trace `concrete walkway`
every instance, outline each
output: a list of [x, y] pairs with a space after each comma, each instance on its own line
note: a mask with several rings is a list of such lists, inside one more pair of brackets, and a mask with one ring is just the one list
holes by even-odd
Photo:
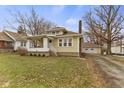
[[93, 55], [94, 63], [95, 61], [97, 65], [98, 64], [102, 70], [103, 71], [110, 77], [112, 78], [110, 78], [112, 82], [114, 82], [117, 86], [118, 87], [124, 87], [124, 64], [113, 60], [110, 58], [106, 56], [95, 55], [94, 57]]

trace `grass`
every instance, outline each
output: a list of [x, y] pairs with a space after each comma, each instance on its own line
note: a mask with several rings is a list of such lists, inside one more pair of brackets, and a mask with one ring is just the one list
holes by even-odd
[[111, 87], [111, 86], [108, 82], [108, 85], [101, 76], [101, 73], [99, 73], [98, 69], [94, 69], [97, 68], [94, 64], [93, 60], [90, 58], [88, 58], [84, 60], [79, 58], [73, 57], [41, 57], [25, 56], [21, 56], [13, 54], [0, 54], [0, 87], [14, 87], [31, 88], [29, 87], [38, 88], [46, 88], [53, 87], [51, 88], [58, 87], [56, 88], [62, 87], [66, 87], [66, 88], [70, 87], [75, 88], [97, 87]]
[[91, 87], [95, 86], [91, 84], [93, 84], [92, 76], [87, 66], [87, 60], [83, 60], [78, 58], [73, 57], [39, 57], [23, 56], [7, 54], [0, 54], [0, 87], [34, 87], [36, 88], [40, 87], [44, 88], [55, 87]]

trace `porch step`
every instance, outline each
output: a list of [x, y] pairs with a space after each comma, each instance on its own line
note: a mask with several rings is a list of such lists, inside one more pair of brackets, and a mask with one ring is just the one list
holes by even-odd
[[55, 53], [52, 51], [50, 51], [50, 55], [53, 56], [57, 56], [57, 53]]
[[57, 51], [50, 43], [50, 55], [53, 56], [57, 56]]

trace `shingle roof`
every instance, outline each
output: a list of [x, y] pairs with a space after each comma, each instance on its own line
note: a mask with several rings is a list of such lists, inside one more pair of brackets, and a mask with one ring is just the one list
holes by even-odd
[[6, 30], [7, 33], [17, 40], [20, 40], [18, 41], [22, 40], [26, 40], [26, 35], [24, 34], [20, 34], [15, 32], [7, 31]]
[[69, 31], [68, 31], [64, 34], [78, 34], [80, 33]]
[[9, 37], [4, 33], [4, 32], [0, 32], [0, 40], [5, 41], [14, 41]]
[[46, 32], [59, 31], [64, 31], [64, 34], [62, 35], [70, 35], [75, 34], [79, 34], [79, 33], [71, 31], [68, 31], [66, 28], [62, 27], [56, 27], [52, 28], [44, 32]]
[[52, 28], [46, 31], [58, 31], [65, 30], [65, 31], [67, 30], [63, 27], [56, 27]]
[[92, 43], [83, 43], [83, 47], [86, 48], [99, 48], [100, 46], [96, 44]]

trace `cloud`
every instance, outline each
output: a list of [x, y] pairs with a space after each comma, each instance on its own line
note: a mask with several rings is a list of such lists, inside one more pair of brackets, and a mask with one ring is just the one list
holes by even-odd
[[78, 21], [78, 19], [71, 17], [67, 19], [65, 23], [65, 26], [68, 30], [73, 31], [75, 31], [73, 32], [77, 31]]
[[71, 26], [77, 24], [77, 19], [73, 18], [70, 18], [66, 20], [66, 25], [70, 25]]
[[57, 5], [53, 7], [53, 13], [58, 14], [56, 13], [60, 13], [64, 10], [65, 6], [63, 5]]

